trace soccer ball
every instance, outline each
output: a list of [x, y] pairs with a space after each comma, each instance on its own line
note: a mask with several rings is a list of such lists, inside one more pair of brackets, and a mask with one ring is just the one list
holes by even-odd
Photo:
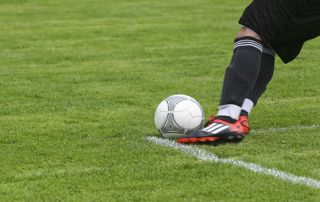
[[155, 113], [155, 123], [156, 127], [161, 133], [163, 137], [168, 138], [178, 138], [179, 136], [186, 135], [189, 133], [202, 127], [204, 123], [204, 113], [202, 108], [200, 104], [193, 98], [186, 95], [182, 95], [173, 95], [168, 97], [161, 102], [158, 106]]

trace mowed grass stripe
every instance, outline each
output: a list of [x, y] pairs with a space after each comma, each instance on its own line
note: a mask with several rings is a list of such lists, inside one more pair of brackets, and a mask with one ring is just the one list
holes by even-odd
[[[250, 1], [192, 0], [161, 1], [143, 0], [58, 0], [54, 1], [32, 0], [0, 0], [0, 37], [0, 121], [0, 201], [208, 201], [319, 201], [320, 191], [314, 189], [289, 183], [225, 164], [213, 164], [190, 158], [184, 158], [184, 154], [168, 148], [158, 147], [144, 140], [150, 134], [156, 135], [153, 118], [155, 108], [163, 98], [173, 94], [182, 93], [195, 97], [202, 105], [207, 113], [214, 112], [219, 101], [223, 75], [231, 57], [234, 34], [240, 29], [237, 21], [243, 10]], [[319, 46], [320, 39], [306, 44], [299, 58], [292, 63], [283, 66], [277, 58], [276, 72], [267, 92], [253, 112], [250, 122], [252, 129], [285, 127], [289, 125], [319, 125], [318, 99], [310, 99], [285, 103], [287, 99], [319, 96], [318, 80], [320, 51]], [[271, 133], [270, 135], [254, 135], [245, 139], [242, 144], [203, 148], [223, 158], [234, 158], [247, 162], [254, 162], [270, 168], [274, 166], [281, 170], [301, 176], [308, 176], [315, 179], [320, 179], [319, 129]]]

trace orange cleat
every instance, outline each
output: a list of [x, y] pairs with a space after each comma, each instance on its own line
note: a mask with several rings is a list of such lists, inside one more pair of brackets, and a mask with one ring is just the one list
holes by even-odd
[[245, 116], [243, 115], [239, 117], [238, 122], [240, 122], [240, 123], [242, 127], [243, 132], [245, 135], [249, 134], [250, 130], [248, 120], [248, 116]]
[[179, 138], [176, 141], [180, 143], [190, 144], [209, 143], [221, 141], [228, 142], [238, 142], [242, 140], [249, 132], [248, 120], [248, 116], [240, 116], [238, 121], [232, 123], [219, 119], [215, 118], [214, 116], [210, 116], [204, 128], [197, 130], [192, 133]]
[[[250, 130], [248, 122], [248, 116], [243, 115], [239, 115], [241, 116], [239, 117], [238, 122], [240, 122], [242, 126], [243, 134], [247, 135], [248, 133], [249, 135]], [[208, 121], [203, 125], [206, 127], [211, 124], [212, 124], [215, 118], [215, 116], [213, 115], [211, 115], [208, 117]]]

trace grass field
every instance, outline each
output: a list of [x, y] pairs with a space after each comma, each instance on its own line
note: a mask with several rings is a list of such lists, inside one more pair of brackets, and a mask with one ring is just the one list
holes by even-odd
[[[153, 119], [155, 108], [161, 100], [169, 95], [181, 93], [195, 97], [203, 106], [207, 115], [215, 111], [219, 100], [223, 75], [231, 57], [234, 35], [239, 29], [237, 21], [243, 10], [250, 1], [192, 0], [159, 1], [145, 0], [58, 0], [54, 1], [36, 0], [0, 0], [0, 195], [0, 201], [243, 201], [320, 201], [320, 190], [314, 188], [288, 182], [229, 165], [202, 161], [172, 149], [156, 145], [146, 141], [146, 136], [158, 136]], [[275, 75], [267, 91], [251, 116], [250, 124], [255, 131], [241, 143], [236, 145], [222, 145], [217, 147], [197, 146], [222, 158], [233, 158], [298, 175], [320, 180], [320, 124], [319, 120], [320, 86], [320, 40], [316, 39], [306, 44], [300, 56], [292, 63], [285, 65], [277, 59]], [[293, 130], [291, 126], [303, 126]]]

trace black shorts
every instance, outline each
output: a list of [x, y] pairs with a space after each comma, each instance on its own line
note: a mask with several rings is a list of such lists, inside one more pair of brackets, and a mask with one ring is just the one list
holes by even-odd
[[305, 41], [312, 39], [320, 35], [320, 0], [254, 0], [245, 10], [239, 21], [240, 24], [256, 32], [263, 40], [265, 42], [272, 47], [282, 60], [286, 63], [296, 58], [296, 57], [300, 52]]

